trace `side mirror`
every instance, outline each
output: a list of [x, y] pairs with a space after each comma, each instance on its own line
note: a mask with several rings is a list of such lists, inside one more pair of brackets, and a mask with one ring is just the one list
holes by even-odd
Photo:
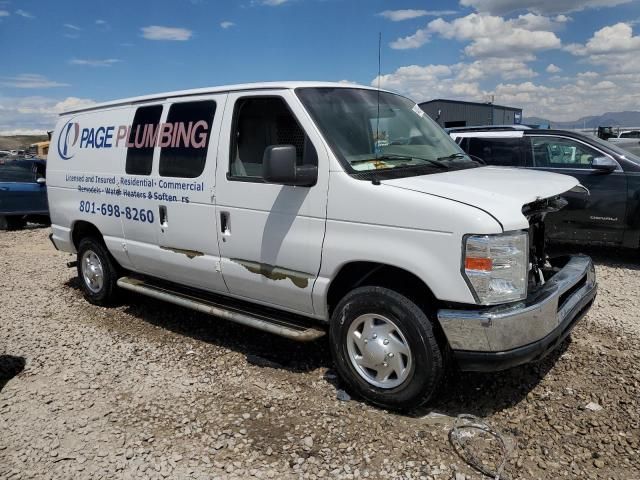
[[600, 171], [608, 173], [614, 171], [618, 168], [618, 164], [612, 159], [603, 155], [602, 157], [597, 157], [593, 159], [592, 164], [592, 168]]
[[46, 179], [43, 177], [38, 177], [35, 182], [42, 186], [44, 186], [46, 183]]
[[271, 145], [265, 149], [263, 157], [263, 177], [267, 183], [309, 187], [314, 185], [317, 181], [317, 166], [313, 165], [308, 165], [298, 166], [296, 159], [296, 148], [292, 145]]

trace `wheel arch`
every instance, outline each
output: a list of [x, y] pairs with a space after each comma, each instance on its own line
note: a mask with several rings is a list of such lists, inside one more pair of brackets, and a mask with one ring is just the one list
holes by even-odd
[[89, 236], [95, 237], [104, 243], [104, 239], [102, 234], [98, 228], [92, 223], [84, 220], [78, 220], [72, 225], [71, 232], [71, 236], [73, 244], [77, 252], [81, 240]]
[[349, 291], [362, 286], [379, 286], [388, 288], [407, 297], [411, 300], [428, 314], [434, 310], [438, 301], [429, 286], [420, 278], [412, 272], [403, 268], [381, 262], [369, 261], [354, 261], [343, 264], [330, 283], [327, 291], [326, 302], [329, 318], [336, 306]]

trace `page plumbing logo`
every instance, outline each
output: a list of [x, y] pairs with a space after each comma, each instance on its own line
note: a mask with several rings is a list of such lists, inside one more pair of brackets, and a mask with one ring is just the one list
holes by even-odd
[[80, 131], [80, 127], [78, 123], [70, 120], [62, 128], [59, 135], [57, 145], [59, 157], [65, 160], [70, 160], [74, 155], [70, 153], [71, 147], [74, 147], [78, 140]]

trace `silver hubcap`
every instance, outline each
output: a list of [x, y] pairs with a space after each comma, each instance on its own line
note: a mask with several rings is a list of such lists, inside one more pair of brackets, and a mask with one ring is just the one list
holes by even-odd
[[102, 264], [97, 254], [91, 250], [87, 250], [82, 257], [81, 262], [83, 277], [85, 284], [91, 292], [98, 293], [102, 289], [104, 281], [104, 273]]
[[352, 364], [361, 377], [369, 383], [379, 388], [390, 389], [401, 385], [409, 376], [413, 362], [411, 351], [404, 335], [395, 323], [384, 316], [373, 314], [365, 314], [357, 318], [350, 326], [347, 336], [347, 348], [349, 357]]

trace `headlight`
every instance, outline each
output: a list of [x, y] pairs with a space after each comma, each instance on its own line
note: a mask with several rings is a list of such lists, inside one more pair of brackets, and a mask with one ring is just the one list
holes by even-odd
[[528, 232], [516, 232], [512, 233], [493, 235], [470, 235], [465, 238], [463, 265], [463, 272], [473, 293], [480, 304], [489, 305], [516, 301], [526, 298], [528, 279]]

